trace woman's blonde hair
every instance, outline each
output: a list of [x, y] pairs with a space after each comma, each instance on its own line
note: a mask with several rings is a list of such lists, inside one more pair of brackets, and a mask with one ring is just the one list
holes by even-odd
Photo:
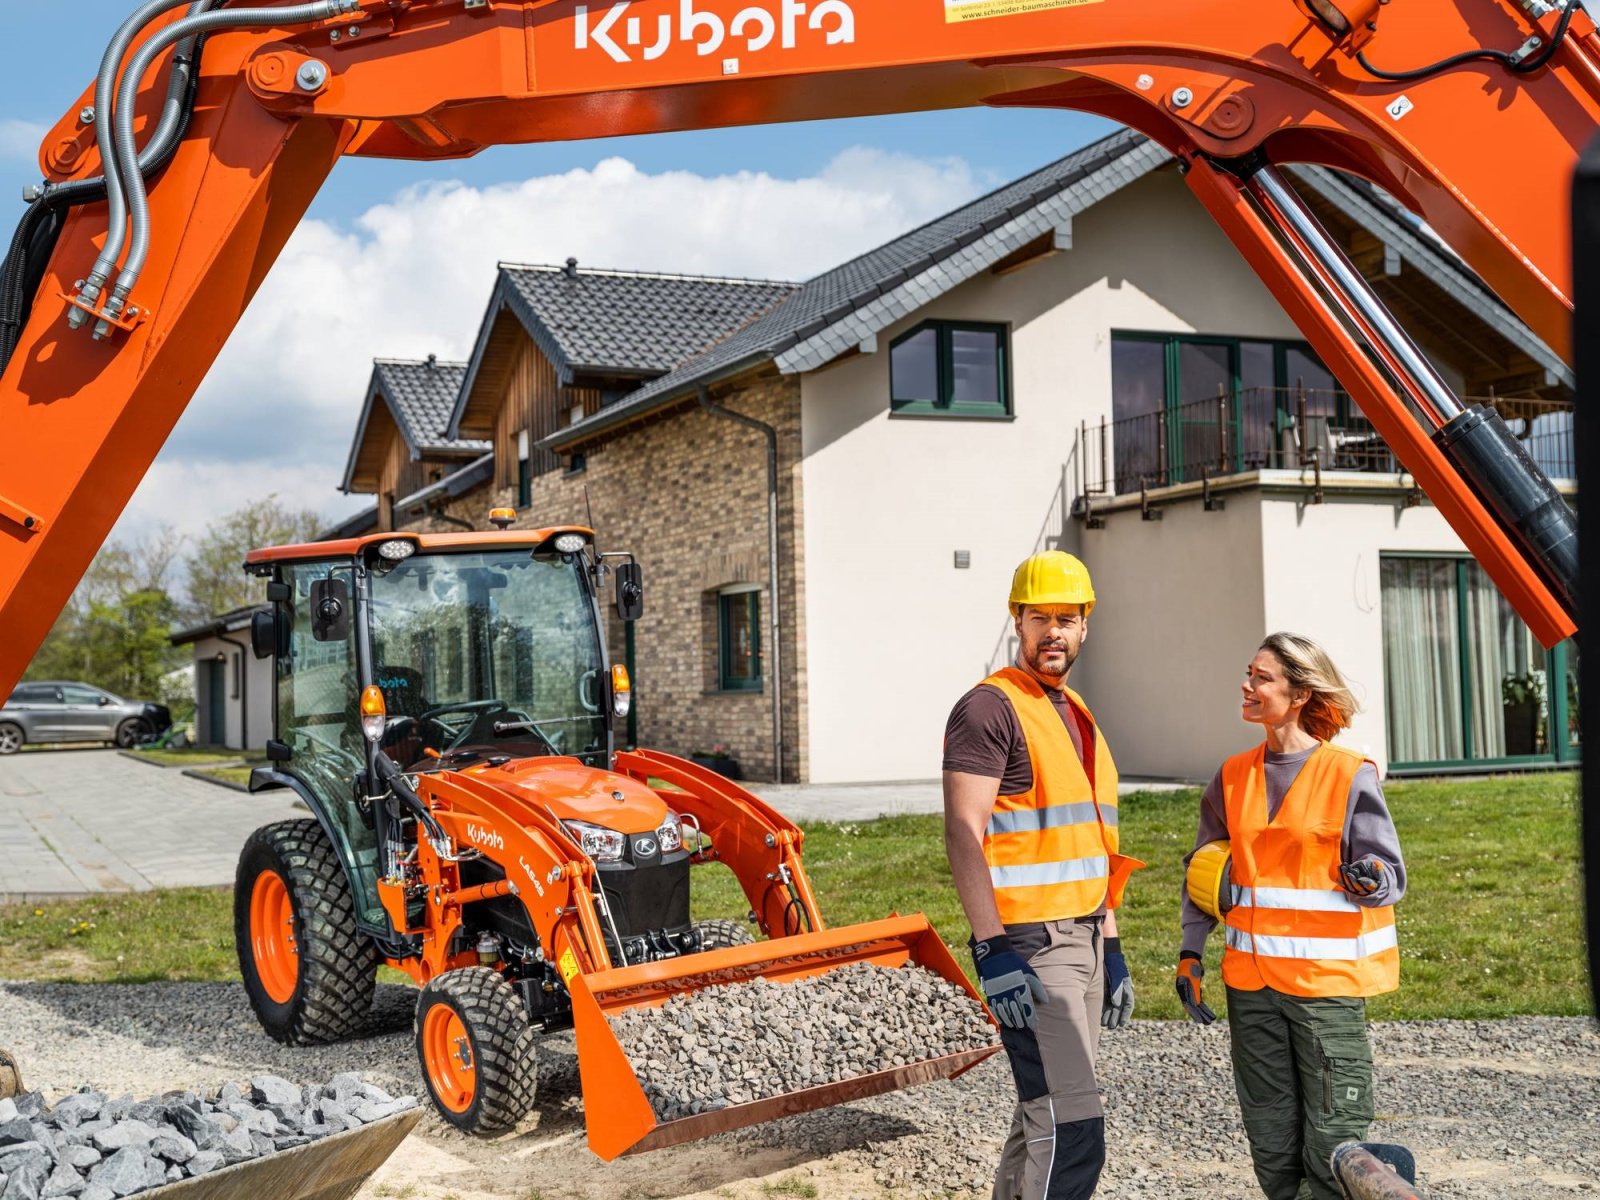
[[1327, 652], [1313, 640], [1297, 634], [1278, 632], [1266, 638], [1259, 648], [1273, 654], [1283, 665], [1286, 678], [1292, 688], [1309, 691], [1310, 697], [1301, 711], [1299, 724], [1308, 734], [1322, 741], [1330, 740], [1349, 725], [1359, 707], [1347, 683]]

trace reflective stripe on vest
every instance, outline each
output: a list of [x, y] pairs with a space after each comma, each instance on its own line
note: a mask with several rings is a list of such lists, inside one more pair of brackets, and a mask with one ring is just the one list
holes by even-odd
[[1364, 759], [1352, 751], [1322, 743], [1307, 759], [1272, 819], [1268, 821], [1264, 746], [1229, 759], [1222, 768], [1221, 779], [1232, 853], [1232, 907], [1227, 914], [1223, 977], [1227, 985], [1244, 991], [1265, 988], [1303, 997], [1365, 997], [1397, 988], [1399, 960], [1393, 906], [1373, 908], [1358, 905], [1338, 884], [1344, 827], [1351, 785]]
[[1090, 723], [1095, 780], [1093, 788], [1059, 710], [1031, 674], [1009, 667], [983, 681], [1003, 693], [1015, 710], [1029, 754], [1034, 784], [1026, 793], [998, 796], [984, 835], [983, 849], [1002, 922], [1009, 925], [1074, 918], [1096, 912], [1106, 899], [1111, 855], [1118, 850], [1117, 775], [1115, 765], [1081, 699], [1068, 690], [1069, 700]]

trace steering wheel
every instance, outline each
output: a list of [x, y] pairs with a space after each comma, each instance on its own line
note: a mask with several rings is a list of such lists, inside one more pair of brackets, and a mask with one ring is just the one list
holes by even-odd
[[442, 715], [450, 713], [492, 714], [507, 712], [509, 707], [504, 701], [496, 699], [465, 701], [442, 704], [423, 711], [415, 718], [419, 723], [426, 722], [446, 732], [441, 749], [446, 752], [462, 745], [479, 726], [482, 720], [477, 717], [458, 728], [440, 719]]

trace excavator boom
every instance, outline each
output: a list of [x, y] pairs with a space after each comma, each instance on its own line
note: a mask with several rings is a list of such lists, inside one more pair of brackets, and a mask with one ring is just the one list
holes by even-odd
[[[1549, 645], [1575, 631], [1575, 539], [1570, 512], [1532, 467], [1462, 412], [1275, 169], [1286, 162], [1320, 163], [1363, 176], [1395, 195], [1445, 239], [1546, 342], [1571, 361], [1568, 186], [1576, 158], [1600, 124], [1600, 42], [1586, 13], [1536, 0], [1294, 0], [1145, 3], [1116, 0], [347, 0], [250, 8], [224, 0], [150, 0], [108, 71], [48, 133], [40, 154], [47, 183], [7, 256], [0, 299], [0, 615], [0, 693], [19, 677], [331, 168], [345, 154], [427, 159], [466, 156], [492, 145], [976, 105], [1065, 107], [1100, 114], [1145, 133], [1178, 157], [1190, 186], [1538, 636]], [[109, 160], [118, 170], [109, 199], [97, 183]]]

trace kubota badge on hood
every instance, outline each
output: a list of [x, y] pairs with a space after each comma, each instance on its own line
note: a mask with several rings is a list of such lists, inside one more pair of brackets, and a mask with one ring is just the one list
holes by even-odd
[[665, 55], [675, 42], [692, 44], [701, 58], [726, 49], [757, 53], [776, 43], [784, 50], [797, 47], [801, 29], [821, 33], [829, 46], [855, 42], [855, 16], [851, 4], [843, 0], [821, 0], [813, 5], [806, 0], [770, 0], [745, 6], [728, 18], [699, 8], [706, 0], [680, 0], [675, 11], [670, 7], [654, 15], [654, 28], [649, 27], [649, 18], [632, 13], [636, 0], [615, 0], [609, 6], [578, 4], [574, 12], [575, 50], [600, 49], [615, 62], [654, 61]]

